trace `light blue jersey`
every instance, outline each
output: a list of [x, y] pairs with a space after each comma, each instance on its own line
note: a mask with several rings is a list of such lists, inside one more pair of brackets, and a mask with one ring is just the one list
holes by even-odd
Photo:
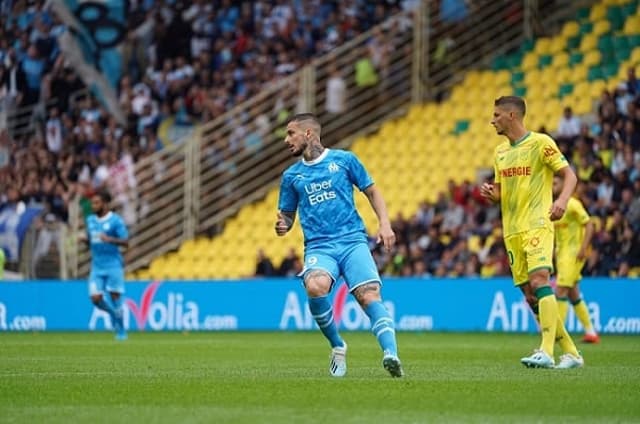
[[[312, 161], [301, 160], [289, 167], [284, 173], [281, 181], [278, 208], [283, 213], [298, 213], [304, 236], [304, 269], [299, 275], [306, 286], [308, 274], [318, 270], [326, 272], [332, 281], [329, 291], [341, 275], [352, 293], [367, 284], [382, 284], [376, 265], [368, 246], [366, 229], [354, 203], [354, 186], [363, 191], [372, 186], [374, 182], [358, 158], [349, 151], [325, 149], [319, 157]], [[346, 374], [346, 344], [339, 335], [328, 293], [314, 296], [307, 290], [309, 297], [309, 309], [316, 323], [332, 347], [330, 370], [331, 376], [340, 377]], [[389, 312], [380, 300], [373, 300], [362, 307], [371, 322], [371, 328], [384, 352], [383, 365], [395, 378], [403, 375], [402, 367], [397, 355], [394, 322]], [[288, 127], [289, 137], [294, 131]]]
[[345, 241], [366, 241], [366, 232], [364, 224], [355, 207], [353, 191], [355, 185], [361, 192], [373, 184], [373, 180], [357, 157], [350, 151], [325, 149], [321, 156], [313, 161], [301, 160], [292, 165], [284, 172], [281, 182], [278, 209], [284, 212], [298, 212], [300, 224], [304, 235], [305, 247], [309, 248], [340, 240]]
[[92, 269], [97, 270], [123, 269], [124, 265], [124, 261], [119, 248], [116, 244], [103, 242], [99, 235], [103, 233], [114, 238], [124, 239], [128, 238], [128, 232], [125, 224], [122, 218], [117, 214], [113, 212], [108, 212], [104, 217], [100, 218], [94, 214], [90, 215], [87, 219], [87, 229], [92, 259]]

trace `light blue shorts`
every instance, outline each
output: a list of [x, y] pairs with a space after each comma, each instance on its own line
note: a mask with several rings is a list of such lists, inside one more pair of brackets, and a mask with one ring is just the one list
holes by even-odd
[[88, 287], [89, 295], [103, 294], [106, 292], [123, 294], [125, 292], [124, 271], [122, 268], [101, 269], [92, 269], [89, 276]]
[[300, 275], [304, 278], [308, 272], [320, 269], [328, 272], [332, 278], [334, 284], [341, 275], [343, 277], [351, 292], [361, 285], [371, 282], [377, 282], [381, 284], [381, 280], [377, 268], [366, 241], [345, 244], [341, 243], [326, 243], [318, 247], [308, 247], [305, 251], [305, 256], [304, 269]]

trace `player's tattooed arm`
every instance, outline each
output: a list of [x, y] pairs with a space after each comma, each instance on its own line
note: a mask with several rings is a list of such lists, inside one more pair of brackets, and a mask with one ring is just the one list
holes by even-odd
[[292, 227], [295, 220], [295, 212], [278, 211], [277, 218], [275, 225], [275, 231], [278, 236], [282, 236], [286, 234]]

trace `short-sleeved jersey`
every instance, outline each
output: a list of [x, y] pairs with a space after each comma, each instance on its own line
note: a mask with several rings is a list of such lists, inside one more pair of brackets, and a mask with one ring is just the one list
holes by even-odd
[[558, 255], [563, 256], [567, 255], [572, 256], [576, 255], [583, 241], [585, 233], [585, 225], [589, 222], [590, 218], [582, 203], [577, 199], [572, 197], [567, 204], [567, 208], [562, 218], [554, 223], [555, 227], [555, 242]]
[[554, 173], [567, 166], [568, 162], [551, 137], [540, 133], [530, 132], [521, 139], [512, 144], [506, 142], [499, 145], [495, 151], [494, 164], [495, 182], [500, 185], [500, 194], [503, 228], [503, 232], [505, 236], [543, 227], [553, 229], [549, 213], [552, 203], [552, 186]]
[[87, 219], [86, 224], [92, 259], [92, 267], [100, 269], [105, 269], [120, 268], [124, 266], [124, 261], [118, 246], [112, 243], [105, 243], [100, 238], [100, 234], [103, 233], [109, 236], [121, 239], [128, 239], [128, 231], [122, 218], [117, 214], [113, 212], [109, 212], [101, 218], [94, 214], [90, 215]]
[[300, 224], [303, 230], [305, 246], [317, 245], [334, 240], [366, 240], [366, 232], [364, 224], [355, 207], [353, 189], [355, 185], [361, 192], [373, 184], [373, 180], [357, 157], [349, 151], [326, 149], [315, 161], [300, 160], [283, 172], [280, 188], [278, 210], [285, 212], [298, 212]]

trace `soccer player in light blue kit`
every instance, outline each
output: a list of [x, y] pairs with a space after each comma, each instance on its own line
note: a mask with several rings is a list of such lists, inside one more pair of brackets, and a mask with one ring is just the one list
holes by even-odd
[[86, 239], [90, 247], [92, 259], [88, 287], [89, 295], [93, 304], [100, 309], [108, 313], [116, 333], [115, 340], [126, 340], [127, 336], [123, 321], [123, 295], [125, 291], [124, 282], [124, 260], [120, 251], [120, 247], [128, 247], [128, 230], [123, 220], [120, 216], [109, 209], [111, 198], [110, 194], [105, 191], [94, 195], [91, 200], [92, 209], [94, 213], [87, 218], [86, 225], [87, 232]]
[[277, 236], [284, 236], [291, 228], [298, 211], [305, 243], [303, 279], [311, 312], [320, 329], [331, 345], [330, 375], [337, 377], [345, 376], [347, 369], [346, 357], [347, 345], [338, 332], [328, 295], [339, 276], [343, 276], [350, 290], [371, 321], [371, 329], [383, 350], [383, 367], [394, 377], [403, 377], [403, 369], [398, 355], [394, 323], [381, 298], [381, 280], [375, 263], [368, 247], [366, 230], [354, 204], [353, 185], [365, 193], [379, 220], [378, 240], [389, 250], [395, 244], [395, 235], [392, 229], [383, 197], [359, 159], [351, 152], [325, 148], [320, 141], [321, 127], [314, 114], [298, 114], [288, 123], [284, 142], [294, 156], [303, 156], [301, 160], [289, 167], [284, 173], [281, 180], [277, 219], [275, 229]]

